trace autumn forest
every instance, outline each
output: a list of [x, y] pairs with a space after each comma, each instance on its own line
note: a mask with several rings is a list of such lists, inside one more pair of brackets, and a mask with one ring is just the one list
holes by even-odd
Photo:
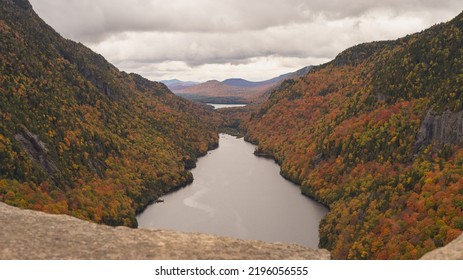
[[214, 110], [209, 106], [177, 97], [163, 84], [120, 71], [103, 57], [81, 44], [63, 38], [35, 14], [28, 0], [0, 0], [0, 201], [14, 206], [57, 214], [67, 214], [82, 219], [115, 226], [137, 227], [136, 214], [163, 194], [185, 186], [193, 180], [190, 169], [194, 168], [197, 158], [218, 146], [218, 133], [223, 132], [244, 136], [245, 140], [258, 145], [256, 155], [271, 157], [281, 166], [281, 175], [301, 186], [302, 193], [328, 206], [330, 211], [320, 224], [320, 247], [328, 249], [334, 259], [414, 259], [457, 238], [463, 232], [463, 46], [463, 13], [450, 21], [398, 40], [364, 43], [345, 50], [331, 62], [311, 68], [304, 76], [285, 80], [254, 103], [245, 107]]

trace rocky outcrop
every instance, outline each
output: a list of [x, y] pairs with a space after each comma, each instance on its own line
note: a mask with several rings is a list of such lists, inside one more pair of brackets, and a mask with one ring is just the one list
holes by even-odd
[[426, 254], [421, 258], [424, 260], [463, 260], [463, 235], [460, 235], [459, 237], [450, 243], [443, 247], [430, 252]]
[[48, 155], [49, 151], [46, 147], [45, 143], [40, 140], [39, 136], [30, 132], [27, 128], [23, 127], [23, 132], [19, 133], [14, 136], [16, 140], [20, 143], [31, 159], [38, 163], [42, 168], [45, 171], [51, 176], [59, 171], [55, 163], [50, 159]]
[[427, 114], [418, 132], [415, 147], [417, 148], [428, 145], [432, 143], [441, 146], [445, 144], [459, 144], [463, 142], [463, 111], [454, 112], [446, 111], [442, 115], [437, 115], [430, 110]]
[[64, 215], [52, 215], [30, 210], [23, 210], [0, 203], [0, 259], [329, 259], [331, 254], [326, 250], [309, 249], [295, 244], [267, 243], [260, 241], [245, 241], [232, 238], [220, 237], [197, 233], [185, 233], [163, 230], [132, 229], [125, 227], [112, 227], [91, 223]]

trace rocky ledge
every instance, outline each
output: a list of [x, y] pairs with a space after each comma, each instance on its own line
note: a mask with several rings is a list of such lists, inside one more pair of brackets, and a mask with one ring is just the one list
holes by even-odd
[[460, 236], [445, 246], [432, 251], [426, 254], [421, 258], [424, 260], [463, 260], [463, 235], [460, 235]]
[[196, 233], [185, 233], [163, 230], [132, 229], [124, 227], [111, 227], [84, 221], [65, 215], [52, 215], [30, 210], [23, 210], [0, 203], [0, 241], [0, 259], [132, 259], [164, 259], [168, 260], [177, 259], [318, 259], [329, 259], [331, 254], [326, 250], [309, 249], [295, 244], [267, 243], [260, 241], [247, 241]]

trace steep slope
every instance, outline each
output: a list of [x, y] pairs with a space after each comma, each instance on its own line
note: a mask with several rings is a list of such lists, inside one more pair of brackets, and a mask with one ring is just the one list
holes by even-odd
[[331, 210], [320, 226], [321, 247], [329, 249], [334, 258], [377, 259], [416, 258], [435, 248], [445, 245], [458, 236], [463, 229], [463, 50], [463, 14], [449, 22], [434, 26], [427, 30], [395, 41], [379, 42], [358, 45], [341, 53], [332, 62], [315, 68], [303, 78], [286, 81], [260, 106], [246, 119], [247, 139], [259, 144], [258, 154], [273, 156], [281, 165], [283, 175], [300, 184], [304, 194], [312, 196], [328, 205]]
[[193, 179], [188, 169], [194, 166], [197, 157], [216, 145], [218, 140], [212, 110], [176, 97], [162, 84], [149, 81], [137, 75], [121, 72], [99, 55], [84, 46], [62, 38], [36, 15], [27, 0], [0, 0], [0, 200], [12, 205], [55, 213], [62, 213], [107, 224], [136, 226], [135, 213], [162, 193], [184, 185]]

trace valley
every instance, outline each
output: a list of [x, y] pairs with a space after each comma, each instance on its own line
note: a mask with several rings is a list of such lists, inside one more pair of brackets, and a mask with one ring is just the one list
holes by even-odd
[[463, 104], [463, 49], [460, 44], [463, 33], [463, 13], [449, 22], [434, 26], [427, 30], [393, 41], [367, 43], [352, 47], [339, 54], [333, 61], [315, 68], [304, 78], [286, 81], [263, 103], [252, 111], [242, 113], [242, 127], [246, 132], [246, 139], [259, 145], [259, 153], [275, 158], [281, 166], [283, 176], [301, 185], [302, 192], [321, 201], [330, 207], [330, 211], [320, 225], [320, 246], [331, 251], [333, 259], [415, 259], [427, 252], [446, 244], [460, 235], [462, 230], [463, 173], [462, 122], [460, 118]]
[[[111, 226], [146, 227], [168, 227], [186, 217], [182, 225], [212, 224], [210, 218], [217, 214], [217, 228], [209, 232], [224, 235], [235, 231], [237, 237], [292, 242], [329, 250], [333, 259], [416, 259], [455, 240], [463, 231], [463, 28], [463, 12], [449, 21], [398, 39], [358, 44], [343, 51], [329, 62], [259, 82], [236, 78], [201, 83], [166, 80], [166, 84], [151, 81], [137, 74], [124, 72], [84, 45], [64, 38], [40, 18], [27, 0], [0, 0], [0, 201], [12, 206], [55, 214], [66, 214], [80, 219]], [[290, 209], [271, 231], [249, 218], [271, 204], [258, 219], [268, 214], [270, 220]], [[302, 239], [247, 236], [248, 230], [277, 235], [302, 224], [301, 231], [294, 230]], [[244, 206], [229, 205], [227, 199], [250, 201]], [[221, 174], [238, 180], [234, 186], [229, 185], [229, 177], [213, 177]], [[219, 186], [214, 197], [204, 200], [213, 191], [211, 185]], [[164, 205], [149, 205], [161, 198], [166, 200]], [[172, 205], [167, 203], [171, 196], [178, 197]], [[195, 226], [176, 230], [197, 231]], [[206, 215], [191, 217], [195, 211]], [[260, 163], [269, 164], [263, 172]], [[279, 174], [299, 186], [288, 183]], [[314, 200], [328, 206], [328, 211]], [[236, 149], [227, 150], [233, 142]], [[270, 201], [259, 201], [270, 196]]]
[[282, 178], [279, 173], [279, 167], [273, 160], [256, 157], [253, 153], [256, 147], [243, 140], [226, 134], [220, 134], [219, 147], [200, 159], [192, 172], [194, 179], [193, 183], [182, 189], [162, 197], [162, 202], [153, 204], [137, 216], [139, 228], [168, 229], [184, 232], [198, 232], [231, 237], [247, 240], [261, 240], [269, 242], [295, 243], [317, 250], [319, 240], [318, 231], [320, 220], [326, 215], [328, 208], [302, 195], [298, 186]]
[[120, 71], [101, 56], [80, 44], [64, 39], [36, 15], [27, 1], [13, 1], [1, 0], [0, 37], [1, 41], [0, 64], [0, 200], [11, 205], [53, 213], [68, 214], [79, 218], [112, 225], [137, 226], [135, 216], [140, 211], [150, 202], [167, 191], [186, 185], [194, 179], [189, 171], [195, 164], [196, 158], [217, 145], [219, 119], [211, 108], [176, 97], [163, 84], [149, 81], [136, 74], [129, 74]]

